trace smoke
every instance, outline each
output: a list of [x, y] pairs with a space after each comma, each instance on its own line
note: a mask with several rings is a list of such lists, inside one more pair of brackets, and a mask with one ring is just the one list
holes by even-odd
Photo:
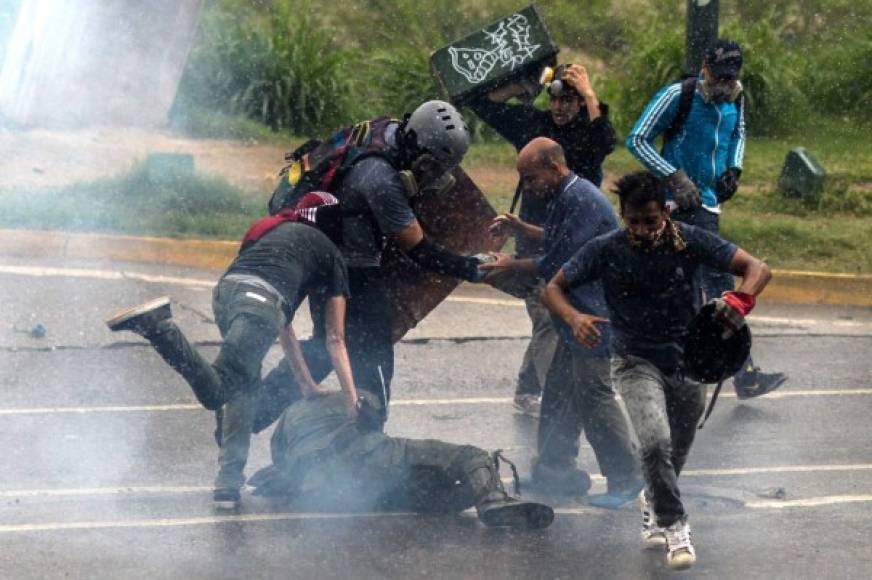
[[21, 5], [0, 72], [0, 116], [15, 126], [31, 128], [76, 128], [105, 125], [154, 127], [165, 125], [194, 38], [203, 1], [197, 0], [24, 0]]

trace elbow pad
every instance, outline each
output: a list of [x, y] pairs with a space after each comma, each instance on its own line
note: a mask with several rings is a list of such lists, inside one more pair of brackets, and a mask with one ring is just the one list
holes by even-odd
[[473, 282], [479, 281], [481, 275], [478, 269], [480, 262], [476, 258], [461, 256], [452, 253], [436, 243], [431, 241], [425, 236], [417, 245], [407, 252], [408, 256], [419, 265], [429, 271]]

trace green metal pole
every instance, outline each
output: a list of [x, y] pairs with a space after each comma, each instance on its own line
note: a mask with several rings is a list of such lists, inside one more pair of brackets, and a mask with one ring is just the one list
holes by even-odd
[[718, 27], [719, 5], [718, 0], [687, 0], [686, 57], [685, 69], [687, 74], [694, 74], [698, 73], [702, 65], [706, 48], [718, 38]]

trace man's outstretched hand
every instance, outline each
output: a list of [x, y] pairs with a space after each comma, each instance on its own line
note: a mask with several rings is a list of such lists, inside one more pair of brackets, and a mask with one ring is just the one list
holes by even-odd
[[576, 313], [569, 322], [574, 338], [581, 344], [587, 348], [594, 348], [600, 345], [602, 338], [602, 333], [598, 325], [609, 323], [608, 319], [596, 316], [580, 313]]

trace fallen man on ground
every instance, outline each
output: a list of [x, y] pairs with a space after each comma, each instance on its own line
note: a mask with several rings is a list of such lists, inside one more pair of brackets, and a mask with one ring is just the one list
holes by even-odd
[[279, 420], [271, 440], [272, 465], [261, 470], [248, 481], [258, 495], [288, 497], [297, 506], [318, 510], [392, 510], [452, 514], [475, 506], [479, 518], [485, 526], [530, 529], [545, 528], [553, 522], [554, 512], [548, 505], [513, 498], [505, 490], [499, 476], [499, 460], [509, 463], [498, 451], [491, 454], [475, 446], [451, 444], [437, 440], [422, 440], [391, 437], [381, 432], [380, 403], [377, 398], [360, 391], [358, 418], [348, 417], [341, 393], [298, 401], [286, 409]]

